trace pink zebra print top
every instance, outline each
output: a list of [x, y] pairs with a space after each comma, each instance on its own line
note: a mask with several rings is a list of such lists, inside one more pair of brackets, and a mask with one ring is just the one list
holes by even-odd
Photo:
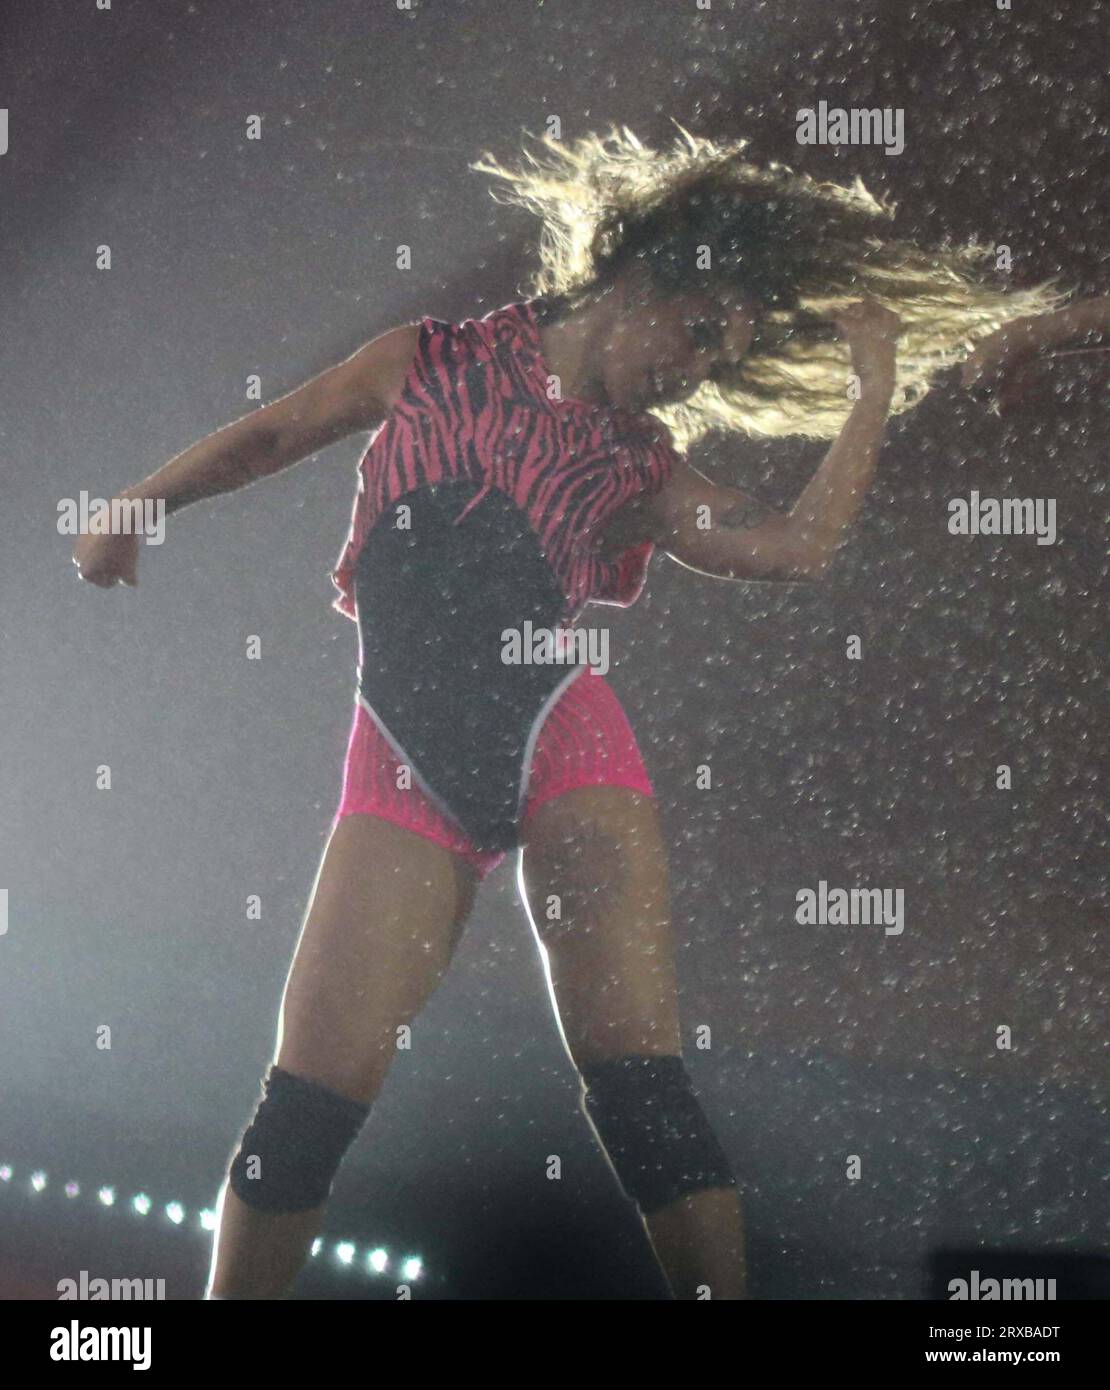
[[571, 621], [588, 601], [629, 606], [641, 593], [654, 544], [643, 541], [610, 561], [598, 555], [597, 544], [610, 518], [631, 498], [662, 489], [678, 460], [665, 426], [652, 417], [571, 399], [550, 399], [536, 311], [527, 300], [454, 325], [426, 316], [421, 323], [417, 350], [394, 408], [372, 439], [359, 465], [359, 480], [348, 537], [330, 577], [339, 593], [332, 606], [355, 619], [353, 581], [359, 552], [382, 512], [408, 492], [437, 483], [468, 481], [504, 492], [526, 516], [566, 599], [565, 623]]

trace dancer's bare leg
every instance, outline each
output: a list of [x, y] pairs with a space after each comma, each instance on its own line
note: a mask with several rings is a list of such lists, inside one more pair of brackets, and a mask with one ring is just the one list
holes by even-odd
[[[353, 814], [339, 821], [326, 848], [284, 991], [275, 1060], [279, 1067], [366, 1105], [377, 1096], [396, 1049], [396, 1028], [413, 1020], [435, 989], [448, 966], [473, 901], [477, 877], [464, 859], [402, 828], [375, 817]], [[324, 1207], [293, 1214], [267, 1214], [244, 1204], [224, 1182], [208, 1295], [226, 1299], [278, 1299], [287, 1295], [321, 1225]]]
[[[579, 1068], [590, 1061], [636, 1055], [682, 1053], [664, 850], [656, 810], [650, 799], [629, 789], [589, 786], [571, 791], [541, 806], [527, 821], [521, 875], [533, 922], [548, 959], [555, 1007], [569, 1052]], [[719, 1187], [697, 1191], [644, 1218], [647, 1233], [676, 1299], [735, 1299], [747, 1296], [741, 1207], [734, 1189]], [[546, 908], [550, 894], [559, 895], [560, 920], [548, 922]]]

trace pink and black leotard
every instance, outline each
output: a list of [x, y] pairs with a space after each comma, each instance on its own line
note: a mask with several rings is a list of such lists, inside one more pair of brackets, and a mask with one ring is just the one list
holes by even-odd
[[[563, 664], [505, 664], [505, 632], [556, 628], [574, 621], [588, 601], [626, 606], [640, 596], [653, 546], [645, 541], [611, 561], [598, 554], [598, 542], [614, 514], [634, 497], [659, 490], [670, 476], [676, 456], [661, 422], [615, 409], [557, 397], [542, 352], [539, 326], [558, 301], [532, 300], [453, 325], [430, 317], [420, 324], [417, 349], [394, 409], [365, 450], [348, 538], [333, 573], [338, 609], [359, 623], [358, 700], [339, 815], [361, 810], [401, 822], [459, 850], [476, 851], [484, 869], [517, 840], [521, 820], [536, 802], [536, 772], [542, 766], [550, 784], [558, 756], [543, 731], [572, 710], [589, 725], [592, 706], [613, 702], [598, 718], [621, 737], [622, 712], [602, 679]], [[609, 770], [583, 767], [579, 785], [610, 781], [642, 787], [647, 778], [634, 745], [604, 749], [594, 730], [568, 740], [567, 759], [586, 764], [600, 752], [612, 753]], [[405, 792], [392, 773], [410, 767], [414, 786]]]

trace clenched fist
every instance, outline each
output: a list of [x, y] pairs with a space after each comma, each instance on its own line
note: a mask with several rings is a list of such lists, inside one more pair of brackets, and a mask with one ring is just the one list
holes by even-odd
[[841, 310], [835, 317], [835, 322], [851, 350], [853, 363], [858, 371], [893, 365], [896, 341], [902, 327], [901, 318], [896, 314], [869, 296]]
[[74, 543], [72, 558], [81, 578], [100, 587], [109, 588], [120, 582], [132, 587], [137, 587], [137, 573], [139, 538], [137, 534], [113, 534], [105, 535], [81, 534]]

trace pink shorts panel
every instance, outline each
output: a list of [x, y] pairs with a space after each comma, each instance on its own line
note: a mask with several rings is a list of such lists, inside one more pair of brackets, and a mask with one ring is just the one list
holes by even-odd
[[[623, 786], [652, 797], [653, 789], [624, 709], [606, 680], [587, 671], [571, 682], [542, 725], [534, 751], [524, 816], [525, 821], [539, 806], [573, 789], [591, 785]], [[504, 852], [483, 852], [416, 786], [398, 788], [400, 764], [389, 744], [364, 706], [357, 701], [345, 758], [342, 793], [333, 824], [352, 813], [374, 815], [408, 829], [468, 859], [482, 878], [504, 858]]]

